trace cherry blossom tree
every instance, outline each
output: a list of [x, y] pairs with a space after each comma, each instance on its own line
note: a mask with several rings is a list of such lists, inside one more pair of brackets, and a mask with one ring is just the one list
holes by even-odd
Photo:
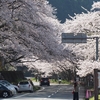
[[[81, 33], [86, 33], [87, 35], [87, 37], [96, 37], [100, 37], [100, 18], [99, 20], [100, 16], [100, 2], [94, 2], [91, 9], [89, 10], [91, 11], [89, 11], [82, 7], [83, 9], [87, 11], [87, 13], [77, 14], [76, 13], [74, 17], [70, 16], [71, 20], [67, 19], [66, 20], [66, 21], [63, 26], [64, 32], [67, 33], [76, 33], [74, 34]], [[65, 47], [68, 47], [69, 46], [78, 57], [79, 55], [78, 63], [77, 63], [80, 70], [77, 70], [77, 71], [80, 76], [84, 76], [88, 74], [93, 72], [93, 69], [97, 68], [100, 69], [99, 65], [100, 63], [98, 62], [100, 58], [100, 56], [97, 61], [95, 60], [96, 52], [96, 40], [93, 38], [91, 39], [87, 39], [87, 43], [83, 44], [70, 44]], [[100, 40], [99, 42], [99, 50], [100, 48]]]
[[54, 14], [56, 13], [56, 9], [53, 8], [47, 1], [48, 0], [0, 0], [0, 53], [3, 58], [4, 56], [5, 62], [5, 64], [9, 63], [13, 65], [22, 63], [27, 65], [30, 68], [34, 67], [38, 67], [40, 66], [35, 66], [39, 64], [35, 64], [37, 60], [39, 61], [38, 63], [42, 62], [45, 63], [52, 63], [58, 61], [63, 61], [63, 59], [67, 58], [67, 53], [71, 54], [69, 50], [65, 51], [63, 51], [64, 46], [61, 43], [62, 24], [60, 24], [60, 22]]
[[[1, 19], [0, 31], [1, 39], [1, 55], [2, 53], [5, 58], [8, 58], [9, 53], [10, 55], [10, 57], [16, 54], [16, 56], [23, 55], [23, 56], [27, 56], [29, 57], [34, 55], [38, 57], [42, 57], [43, 59], [43, 53], [45, 57], [46, 54], [52, 53], [52, 50], [50, 52], [50, 49], [54, 49], [55, 48], [49, 47], [52, 45], [49, 45], [54, 43], [54, 47], [57, 42], [53, 37], [56, 37], [56, 33], [54, 32], [58, 31], [61, 31], [56, 28], [60, 26], [58, 20], [56, 20], [56, 18], [53, 14], [53, 9], [48, 4], [45, 0], [24, 0], [1, 0], [1, 14], [0, 12]], [[50, 41], [52, 42], [49, 42]]]
[[[64, 71], [64, 73], [69, 69], [74, 70], [75, 67], [77, 67], [77, 72], [80, 76], [84, 76], [92, 72], [94, 68], [98, 68], [99, 70], [99, 57], [98, 61], [95, 61], [96, 51], [96, 46], [95, 39], [88, 39], [86, 44], [63, 44], [61, 41], [61, 35], [63, 32], [66, 33], [76, 33], [74, 34], [81, 33], [86, 33], [88, 37], [99, 36], [100, 28], [100, 9], [100, 2], [94, 2], [90, 11], [88, 11], [84, 8], [82, 7], [83, 9], [87, 11], [87, 13], [77, 14], [76, 13], [74, 17], [70, 16], [71, 19], [66, 19], [66, 22], [62, 25], [55, 15], [56, 11], [56, 9], [51, 6], [47, 0], [0, 0], [0, 54], [5, 60], [6, 58], [5, 64], [9, 63], [14, 65], [17, 64], [24, 64], [30, 69], [34, 67], [35, 68], [41, 69], [49, 73], [51, 71], [60, 72]], [[100, 50], [100, 45], [99, 48]]]

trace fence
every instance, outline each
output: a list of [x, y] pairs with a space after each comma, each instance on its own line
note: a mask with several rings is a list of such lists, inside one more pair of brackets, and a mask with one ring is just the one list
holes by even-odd
[[22, 71], [0, 71], [0, 72], [4, 79], [10, 82], [18, 82], [16, 81], [20, 80], [24, 79], [24, 75]]

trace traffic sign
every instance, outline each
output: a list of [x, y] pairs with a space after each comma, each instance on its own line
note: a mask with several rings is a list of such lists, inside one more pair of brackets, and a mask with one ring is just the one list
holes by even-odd
[[85, 33], [76, 33], [78, 34], [70, 33], [62, 33], [62, 43], [87, 43], [87, 37]]

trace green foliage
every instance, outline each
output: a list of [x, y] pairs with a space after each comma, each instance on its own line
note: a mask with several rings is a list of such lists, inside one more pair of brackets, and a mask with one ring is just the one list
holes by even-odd
[[34, 91], [36, 91], [40, 89], [40, 87], [39, 86], [35, 86], [34, 89]]
[[[94, 100], [94, 97], [92, 97], [88, 100]], [[100, 95], [98, 95], [98, 100], [100, 100]]]
[[[61, 83], [62, 84], [70, 84], [70, 82], [66, 80], [62, 80]], [[54, 79], [50, 79], [50, 82], [53, 83], [57, 83], [58, 85], [58, 79], [57, 81]]]
[[62, 80], [62, 84], [70, 84], [70, 82], [65, 80]]

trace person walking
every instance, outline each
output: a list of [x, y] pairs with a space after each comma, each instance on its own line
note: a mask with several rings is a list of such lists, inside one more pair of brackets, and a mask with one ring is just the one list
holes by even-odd
[[79, 100], [79, 92], [78, 94], [79, 90], [78, 84], [75, 80], [74, 85], [73, 96], [73, 100]]
[[61, 84], [61, 78], [59, 78], [58, 81], [59, 84]]

